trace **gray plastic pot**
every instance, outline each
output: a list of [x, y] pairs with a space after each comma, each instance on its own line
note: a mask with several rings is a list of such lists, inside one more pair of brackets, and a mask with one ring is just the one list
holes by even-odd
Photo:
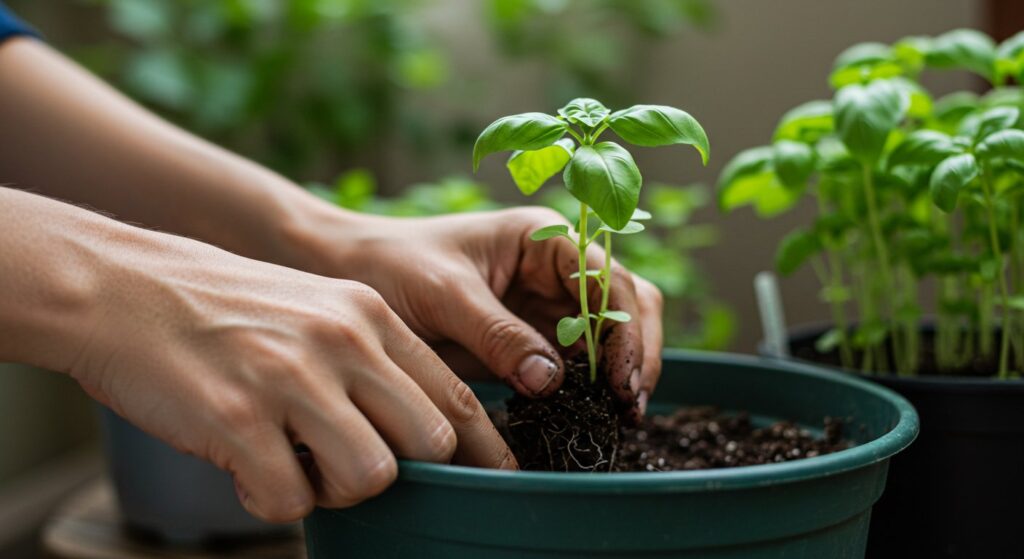
[[[871, 508], [883, 491], [890, 457], [907, 447], [918, 433], [917, 414], [906, 400], [883, 387], [851, 377], [832, 374], [815, 367], [736, 355], [674, 351], [666, 353], [664, 372], [651, 410], [664, 411], [686, 404], [714, 404], [726, 410], [748, 410], [759, 423], [786, 418], [808, 426], [820, 426], [824, 415], [847, 419], [847, 434], [858, 446], [833, 454], [779, 464], [689, 472], [596, 474], [501, 471], [402, 461], [398, 481], [381, 495], [352, 508], [339, 510], [318, 509], [304, 522], [309, 558], [440, 559], [609, 558], [794, 559], [863, 559]], [[475, 387], [483, 403], [496, 406], [509, 392], [496, 384]]]
[[168, 445], [138, 429], [108, 409], [103, 407], [101, 413], [110, 471], [124, 523], [129, 527], [158, 537], [174, 545], [195, 545], [211, 540], [252, 536], [275, 536], [290, 532], [294, 527], [268, 524], [251, 517], [240, 505], [230, 476], [212, 465], [194, 457], [180, 453]]

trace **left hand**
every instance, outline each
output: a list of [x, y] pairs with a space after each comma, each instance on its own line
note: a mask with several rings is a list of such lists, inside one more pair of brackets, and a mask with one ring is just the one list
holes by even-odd
[[[559, 213], [543, 208], [520, 208], [507, 210], [426, 218], [392, 218], [349, 214], [335, 226], [320, 227], [315, 244], [316, 273], [359, 281], [375, 288], [415, 333], [432, 343], [455, 371], [465, 376], [467, 363], [481, 363], [525, 396], [545, 396], [558, 388], [564, 377], [564, 366], [556, 346], [555, 327], [560, 318], [579, 314], [578, 281], [569, 276], [578, 269], [577, 248], [562, 237], [535, 243], [529, 237], [535, 229], [566, 221]], [[628, 312], [634, 320], [611, 327], [602, 341], [602, 359], [614, 390], [624, 402], [633, 402], [635, 411], [642, 413], [660, 375], [662, 336], [661, 322], [662, 298], [656, 287], [614, 262], [610, 308]], [[600, 268], [605, 258], [602, 248], [592, 244], [587, 256], [590, 269]], [[593, 281], [589, 298], [595, 306], [599, 301], [599, 290]]]

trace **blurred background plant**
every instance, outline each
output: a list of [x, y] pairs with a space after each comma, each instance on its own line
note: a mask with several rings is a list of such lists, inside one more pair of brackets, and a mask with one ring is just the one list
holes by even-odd
[[[735, 332], [735, 316], [731, 309], [712, 295], [708, 281], [692, 254], [694, 250], [714, 245], [718, 233], [712, 225], [691, 223], [692, 214], [709, 203], [709, 192], [703, 185], [679, 186], [656, 183], [645, 188], [641, 207], [652, 211], [655, 217], [648, 224], [649, 235], [629, 235], [617, 239], [617, 257], [624, 265], [656, 284], [665, 296], [665, 342], [667, 346], [719, 350], [728, 348]], [[424, 216], [496, 209], [504, 205], [493, 200], [485, 184], [458, 176], [447, 177], [432, 183], [415, 184], [396, 197], [380, 197], [373, 174], [365, 169], [355, 169], [342, 174], [332, 185], [311, 183], [306, 186], [319, 196], [342, 207], [359, 211], [394, 216]], [[540, 202], [559, 211], [569, 219], [575, 219], [579, 203], [563, 190], [549, 189]]]
[[[449, 48], [439, 36], [452, 30], [434, 24], [425, 12], [443, 3], [411, 0], [77, 0], [88, 9], [97, 11], [111, 31], [99, 39], [66, 46], [70, 53], [89, 68], [176, 123], [292, 177], [323, 180], [357, 164], [381, 172], [383, 143], [396, 141], [425, 160], [437, 160], [438, 150], [463, 153], [479, 126], [472, 114], [437, 116], [423, 110], [417, 100], [430, 93], [469, 100], [479, 91], [462, 76], [452, 76]], [[622, 75], [636, 61], [645, 43], [671, 38], [689, 27], [710, 25], [714, 13], [708, 0], [487, 0], [467, 11], [484, 21], [468, 22], [471, 26], [486, 29], [500, 57], [510, 63], [540, 64], [552, 85], [547, 93], [553, 106], [582, 94], [620, 101], [629, 96]]]

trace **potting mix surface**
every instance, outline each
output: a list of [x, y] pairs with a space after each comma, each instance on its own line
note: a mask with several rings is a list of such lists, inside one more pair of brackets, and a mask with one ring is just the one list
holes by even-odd
[[792, 422], [781, 421], [765, 426], [756, 425], [747, 412], [725, 413], [714, 407], [683, 407], [667, 415], [651, 415], [637, 421], [614, 395], [600, 374], [597, 382], [590, 383], [586, 362], [568, 362], [565, 382], [552, 396], [535, 400], [517, 394], [506, 402], [506, 410], [492, 411], [492, 418], [524, 470], [603, 472], [653, 472], [735, 467], [783, 462], [818, 456], [849, 448], [852, 444], [843, 438], [843, 421], [825, 416], [820, 435]]

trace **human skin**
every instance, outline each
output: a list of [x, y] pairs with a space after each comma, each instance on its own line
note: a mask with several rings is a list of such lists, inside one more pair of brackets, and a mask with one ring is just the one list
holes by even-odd
[[[553, 342], [556, 319], [576, 312], [575, 250], [568, 242], [530, 242], [529, 233], [556, 220], [549, 210], [530, 209], [425, 219], [397, 219], [359, 215], [322, 202], [279, 175], [159, 120], [37, 40], [13, 39], [0, 46], [0, 181], [89, 206], [121, 219], [221, 247], [141, 229], [33, 195], [0, 188], [0, 227], [17, 235], [0, 234], [0, 252], [21, 255], [0, 263], [0, 286], [0, 359], [19, 360], [70, 373], [93, 395], [147, 431], [234, 473], [249, 511], [268, 520], [299, 519], [316, 502], [328, 506], [348, 506], [381, 490], [394, 474], [394, 456], [512, 468], [515, 462], [452, 369], [468, 379], [486, 370], [528, 396], [547, 395], [561, 384], [564, 364]], [[613, 307], [632, 313], [634, 321], [614, 327], [605, 344], [604, 357], [619, 397], [642, 410], [660, 372], [661, 302], [657, 289], [616, 265]], [[325, 483], [319, 488], [300, 481], [289, 443], [309, 444]], [[390, 448], [390, 460], [352, 465], [353, 449], [376, 458], [375, 436]], [[63, 347], [93, 347], [87, 357], [58, 359], [48, 343], [66, 341]], [[92, 308], [85, 323], [66, 320], [61, 300]], [[295, 428], [286, 409], [304, 412], [306, 432]], [[370, 476], [373, 480], [354, 493], [347, 475]], [[317, 440], [333, 437], [335, 450], [310, 446], [306, 434]], [[53, 281], [53, 299], [16, 290], [41, 289]], [[16, 251], [12, 239], [29, 230], [34, 236]], [[273, 387], [293, 382], [301, 386], [286, 397]], [[40, 327], [26, 330], [22, 317], [37, 315]], [[348, 392], [367, 385], [377, 387], [372, 397]], [[76, 342], [83, 331], [109, 343]], [[604, 259], [596, 246], [588, 256], [596, 268]], [[347, 365], [355, 358], [370, 364], [356, 371]], [[82, 276], [95, 290], [79, 291]], [[423, 340], [445, 358], [442, 363]]]

